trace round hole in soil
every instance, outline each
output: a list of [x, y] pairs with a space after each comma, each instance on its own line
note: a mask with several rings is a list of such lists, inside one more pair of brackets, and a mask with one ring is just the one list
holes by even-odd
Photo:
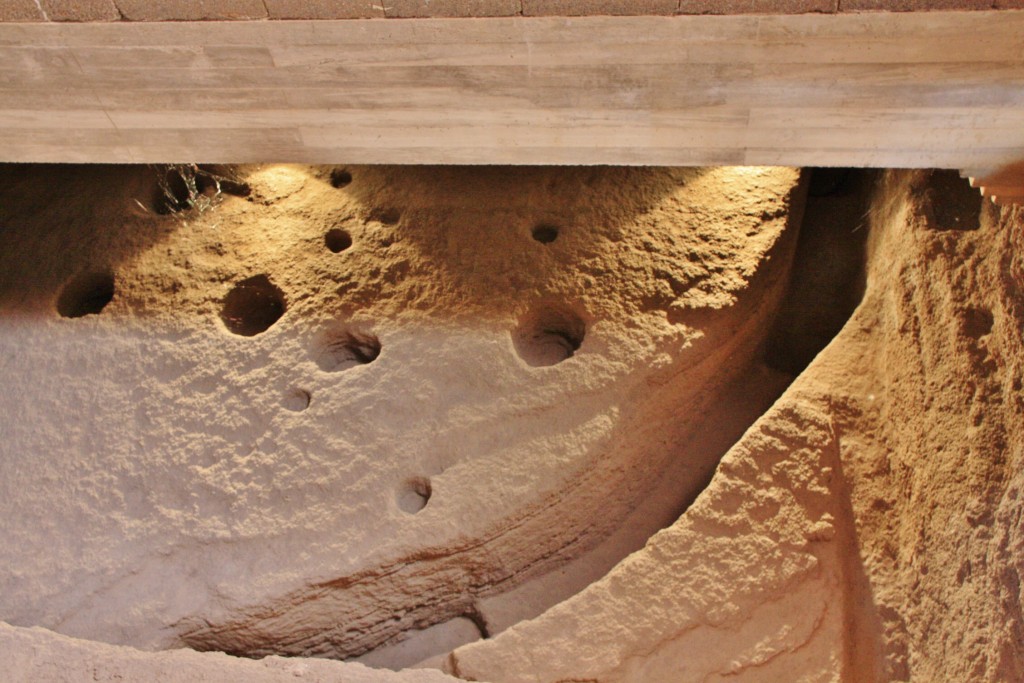
[[229, 331], [240, 336], [255, 336], [267, 330], [281, 318], [287, 308], [283, 292], [271, 282], [267, 275], [258, 275], [239, 282], [225, 297], [221, 314], [221, 318]]
[[532, 232], [533, 239], [543, 244], [549, 244], [555, 241], [559, 234], [559, 229], [555, 226], [546, 224], [542, 224], [535, 227]]
[[543, 304], [535, 307], [520, 318], [518, 326], [512, 331], [512, 342], [519, 356], [529, 365], [535, 367], [552, 366], [573, 356], [582, 344], [586, 330], [586, 326], [582, 318], [569, 307], [558, 304]]
[[315, 350], [315, 359], [319, 368], [326, 372], [338, 372], [362, 365], [368, 364], [377, 359], [381, 351], [381, 344], [377, 336], [369, 332], [347, 327], [332, 329], [323, 335]]
[[415, 477], [406, 481], [398, 492], [397, 499], [398, 507], [403, 511], [410, 514], [414, 514], [420, 511], [427, 505], [432, 493], [432, 488], [429, 479], [422, 477]]
[[286, 393], [282, 401], [282, 406], [286, 409], [293, 412], [301, 412], [308, 408], [311, 401], [311, 393], [305, 390], [296, 388]]
[[67, 318], [75, 318], [87, 315], [100, 313], [113, 298], [115, 291], [115, 284], [113, 272], [108, 271], [82, 273], [71, 280], [64, 286], [57, 302], [57, 309], [60, 315]]
[[328, 231], [325, 236], [325, 244], [329, 251], [333, 253], [339, 253], [347, 249], [352, 246], [353, 242], [351, 235], [347, 231], [337, 228]]
[[343, 169], [337, 169], [332, 171], [330, 179], [332, 187], [341, 188], [350, 184], [353, 179], [351, 173]]

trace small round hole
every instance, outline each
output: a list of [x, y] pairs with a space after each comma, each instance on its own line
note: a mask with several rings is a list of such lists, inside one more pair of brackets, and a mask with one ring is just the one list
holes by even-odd
[[271, 282], [266, 275], [258, 275], [237, 283], [224, 299], [221, 317], [228, 330], [235, 334], [243, 336], [255, 336], [265, 331], [280, 319], [287, 308], [283, 292]]
[[549, 244], [555, 241], [559, 234], [559, 229], [555, 226], [546, 224], [542, 224], [535, 227], [532, 232], [533, 239], [544, 244]]
[[342, 188], [350, 184], [353, 179], [351, 173], [343, 169], [337, 169], [331, 172], [331, 185], [336, 188]]
[[293, 412], [301, 412], [308, 408], [311, 400], [311, 393], [305, 390], [296, 388], [286, 393], [282, 401], [282, 406], [286, 409]]
[[325, 236], [325, 244], [329, 251], [333, 253], [339, 253], [347, 249], [352, 246], [353, 242], [351, 235], [346, 231], [338, 228], [334, 228], [327, 232]]
[[581, 317], [566, 306], [549, 304], [536, 307], [521, 318], [517, 327], [512, 334], [514, 347], [521, 358], [529, 365], [534, 367], [551, 366], [570, 358], [580, 347], [584, 339], [586, 326]]
[[107, 271], [80, 274], [68, 282], [64, 287], [57, 301], [57, 310], [62, 317], [75, 318], [87, 315], [100, 313], [113, 298], [115, 291], [114, 274]]
[[422, 477], [416, 477], [406, 481], [398, 492], [397, 499], [398, 507], [403, 511], [410, 514], [414, 514], [420, 511], [427, 505], [432, 493], [432, 488], [429, 479]]
[[371, 333], [349, 328], [342, 328], [333, 330], [324, 335], [318, 346], [315, 359], [320, 369], [326, 372], [336, 372], [346, 370], [356, 366], [368, 364], [376, 360], [381, 351], [381, 344], [378, 338]]

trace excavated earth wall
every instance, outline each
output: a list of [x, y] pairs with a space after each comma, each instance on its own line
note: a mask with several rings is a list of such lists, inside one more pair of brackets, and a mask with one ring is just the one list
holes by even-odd
[[[132, 167], [5, 167], [0, 192], [0, 370], [4, 382], [0, 477], [3, 524], [0, 646], [14, 680], [213, 680], [242, 677], [272, 680], [690, 681], [1018, 680], [1024, 677], [1021, 509], [1024, 223], [1020, 209], [985, 205], [946, 172], [885, 172], [875, 183], [861, 229], [868, 233], [863, 299], [840, 333], [794, 381], [770, 362], [773, 320], [803, 281], [792, 268], [808, 182], [796, 169], [317, 168], [269, 165], [169, 175]], [[182, 647], [252, 656], [297, 655], [427, 667], [400, 673], [319, 659], [242, 659]]]

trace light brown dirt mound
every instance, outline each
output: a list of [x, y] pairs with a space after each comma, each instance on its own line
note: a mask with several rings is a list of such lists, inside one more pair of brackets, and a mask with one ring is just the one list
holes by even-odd
[[[168, 175], [161, 192], [148, 169], [8, 169], [4, 188], [0, 297], [5, 386], [0, 557], [9, 570], [0, 589], [0, 617], [18, 625], [41, 625], [71, 635], [153, 649], [181, 645], [245, 654], [354, 656], [438, 623], [468, 618], [483, 635], [540, 611], [583, 585], [674, 519], [706, 484], [721, 453], [745, 425], [734, 417], [774, 397], [763, 388], [739, 391], [785, 287], [799, 216], [799, 172], [792, 169], [600, 169], [314, 168], [267, 166], [242, 169], [223, 202], [211, 204], [212, 178]], [[597, 548], [601, 560], [556, 588], [534, 579]], [[528, 600], [481, 602], [525, 583], [538, 586]]]
[[219, 653], [200, 653], [186, 649], [152, 653], [97, 642], [73, 639], [39, 628], [16, 628], [0, 623], [0, 656], [4, 661], [3, 679], [10, 683], [60, 681], [89, 681], [95, 683], [130, 681], [147, 681], [163, 683], [199, 683], [243, 680], [249, 683], [280, 683], [300, 681], [324, 683], [453, 683], [457, 680], [436, 671], [394, 672], [370, 669], [359, 664], [310, 659], [289, 659], [270, 657], [257, 661], [236, 658]]
[[[256, 654], [274, 651], [345, 656], [389, 643], [370, 655], [411, 663], [443, 640], [448, 671], [470, 681], [1014, 681], [1024, 679], [1024, 501], [1024, 211], [983, 205], [950, 173], [888, 172], [881, 176], [866, 216], [868, 267], [863, 301], [835, 339], [741, 439], [731, 434], [772, 398], [778, 377], [755, 364], [785, 283], [799, 199], [796, 172], [782, 169], [692, 171], [587, 169], [319, 169], [264, 167], [245, 170], [250, 199], [231, 197], [203, 214], [124, 217], [132, 196], [153, 202], [152, 180], [111, 168], [45, 185], [33, 170], [10, 169], [0, 216], [0, 337], [5, 409], [0, 467], [4, 567], [0, 617], [96, 639], [158, 648], [183, 642]], [[148, 653], [74, 642], [44, 631], [0, 627], [0, 645], [17, 675], [76, 681], [102, 661], [112, 672], [165, 671], [171, 656], [184, 672], [211, 666], [269, 676], [307, 662], [242, 662], [219, 655]], [[813, 319], [816, 301], [798, 294], [785, 308], [785, 320]], [[338, 663], [312, 662], [301, 675], [330, 680]], [[772, 336], [800, 355], [799, 329]], [[116, 189], [90, 202], [79, 199], [98, 186]], [[405, 680], [445, 680], [436, 672], [418, 671]], [[355, 681], [365, 670], [339, 668]]]
[[[1024, 451], [1024, 399], [1022, 395], [1024, 308], [1024, 215], [1019, 208], [978, 207], [974, 199], [950, 203], [941, 174], [891, 174], [876, 202], [877, 212], [872, 229], [868, 293], [859, 311], [813, 372], [826, 383], [840, 433], [865, 582], [857, 596], [862, 608], [860, 638], [880, 642], [881, 680], [1011, 681], [1024, 679], [1024, 624], [1020, 585], [1024, 562], [1021, 491]], [[943, 214], [956, 220], [936, 221]]]
[[724, 459], [711, 486], [675, 525], [652, 538], [645, 548], [621, 563], [605, 578], [536, 619], [516, 626], [491, 641], [465, 646], [451, 655], [448, 670], [462, 678], [517, 683], [572, 680], [615, 681], [699, 681], [716, 679], [828, 681], [840, 678], [844, 657], [841, 540], [836, 540], [838, 445], [825, 411], [790, 395], [788, 400], [765, 416]]
[[449, 658], [448, 669], [470, 680], [516, 681], [825, 680], [862, 681], [1007, 681], [1024, 679], [1024, 644], [1020, 579], [1024, 564], [1021, 489], [1024, 278], [1020, 248], [1024, 239], [1024, 217], [1018, 209], [981, 208], [977, 196], [945, 193], [947, 173], [889, 173], [876, 192], [870, 217], [872, 233], [866, 299], [842, 332], [724, 459], [711, 484], [680, 520], [581, 594], [491, 640], [461, 647]]

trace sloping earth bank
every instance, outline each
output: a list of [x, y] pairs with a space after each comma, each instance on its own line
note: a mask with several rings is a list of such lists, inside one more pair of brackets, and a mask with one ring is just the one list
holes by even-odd
[[[677, 484], [685, 514], [593, 584], [540, 614], [454, 651], [444, 665], [458, 677], [489, 681], [824, 680], [1018, 680], [1024, 677], [1020, 575], [1024, 568], [1021, 524], [1024, 290], [1024, 217], [1019, 209], [983, 207], [946, 173], [885, 173], [873, 197], [864, 301], [834, 341], [726, 454], [707, 488], [699, 492], [717, 456], [708, 447], [701, 465], [677, 469], [646, 442], [680, 454], [700, 431], [690, 417], [715, 425], [714, 401], [749, 370], [782, 290], [792, 243], [780, 238], [796, 176], [762, 169], [745, 179], [711, 172], [607, 171], [497, 173], [474, 184], [454, 170], [401, 176], [375, 169], [350, 193], [351, 209], [327, 211], [328, 171], [266, 168], [250, 175], [251, 196], [271, 207], [314, 186], [317, 192], [264, 218], [259, 233], [242, 240], [252, 200], [231, 199], [182, 231], [177, 221], [122, 236], [140, 245], [117, 275], [112, 303], [62, 339], [58, 297], [80, 265], [21, 266], [9, 255], [4, 272], [5, 478], [6, 619], [92, 638], [154, 647], [185, 642], [247, 653], [351, 654], [443, 616], [481, 618], [487, 590], [529, 581], [602, 544], [664, 477]], [[389, 395], [359, 406], [381, 378], [353, 383], [352, 395], [326, 383], [333, 361], [349, 376], [384, 362], [390, 347], [408, 344], [403, 360], [463, 396], [482, 396], [481, 375], [535, 398], [473, 411], [480, 399], [445, 403], [440, 389], [395, 402], [396, 386], [416, 387], [405, 374], [392, 375]], [[267, 273], [286, 298], [284, 317], [254, 338], [204, 337], [195, 321], [214, 322], [233, 284]], [[414, 569], [412, 581], [377, 584], [407, 595], [413, 608], [404, 615], [368, 589], [361, 604], [359, 562], [378, 580], [453, 556], [447, 550], [493, 525], [524, 529], [523, 540], [466, 562], [436, 583]], [[175, 410], [157, 430], [173, 447], [151, 437], [126, 453], [140, 460], [162, 453], [168, 462], [134, 490], [118, 478], [140, 466], [75, 465], [109, 445], [94, 427], [125, 411], [137, 417], [127, 433], [143, 437], [161, 399]], [[474, 457], [422, 457], [438, 445], [426, 436], [458, 414], [487, 424], [510, 410], [541, 436], [509, 451], [504, 432], [474, 437]], [[42, 670], [52, 646], [155, 667], [159, 657], [62, 640], [46, 631], [5, 628], [2, 643], [26, 680]], [[371, 478], [357, 478], [337, 425], [421, 424], [412, 443], [394, 429], [362, 444], [395, 443]], [[286, 404], [307, 416], [324, 399], [331, 415], [305, 454], [288, 456], [293, 432], [271, 412]], [[301, 517], [324, 489], [355, 505], [361, 529], [328, 544], [322, 534], [345, 524], [323, 511]], [[365, 233], [365, 262], [337, 270], [326, 232], [340, 226], [356, 244]], [[66, 245], [75, 232], [35, 228], [33, 249], [105, 253], [110, 245]], [[95, 389], [126, 358], [141, 371], [116, 380], [140, 385], [156, 398]], [[228, 427], [198, 449], [173, 439], [183, 407], [199, 430]], [[399, 624], [347, 618], [325, 637], [322, 625], [353, 604], [376, 606]], [[458, 187], [438, 209], [393, 208], [431, 185]], [[496, 213], [491, 204], [512, 185], [529, 199]], [[459, 240], [466, 214], [496, 228]], [[532, 505], [553, 514], [502, 526]], [[199, 480], [212, 489], [214, 508], [190, 495]], [[395, 537], [430, 541], [418, 556]], [[189, 365], [182, 356], [205, 344], [209, 355]], [[129, 540], [106, 557], [101, 549], [120, 533]], [[253, 665], [213, 654], [222, 670]], [[43, 196], [36, 213], [62, 220]], [[306, 261], [311, 272], [301, 278], [284, 267]], [[104, 514], [113, 530], [98, 534], [93, 516]], [[282, 561], [298, 560], [302, 571], [274, 572]], [[351, 481], [385, 490], [352, 495]], [[452, 358], [471, 362], [469, 370], [445, 371]], [[254, 423], [263, 425], [255, 442], [240, 449]], [[289, 239], [287, 219], [310, 228]], [[472, 360], [489, 355], [517, 359], [515, 364]], [[534, 241], [538, 250], [520, 252], [515, 239]], [[344, 461], [339, 485], [325, 472]], [[104, 314], [118, 321], [115, 332], [104, 334]], [[423, 594], [443, 596], [423, 611]], [[199, 460], [198, 478], [180, 479]], [[610, 200], [589, 214], [594, 196]], [[63, 369], [59, 381], [38, 368]]]

